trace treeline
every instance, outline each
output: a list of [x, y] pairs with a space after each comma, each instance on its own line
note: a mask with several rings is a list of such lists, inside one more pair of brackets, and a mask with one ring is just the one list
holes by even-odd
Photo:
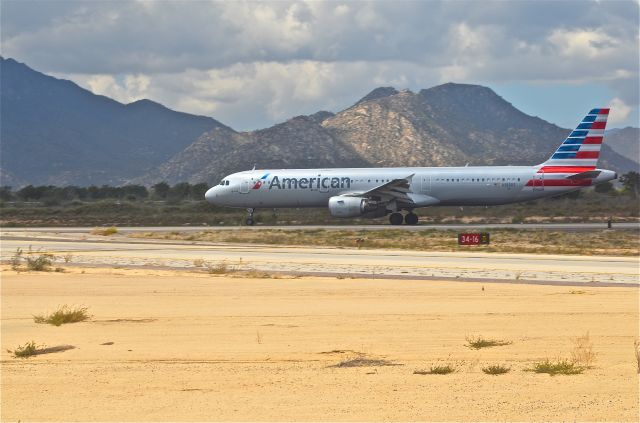
[[127, 185], [116, 187], [106, 185], [83, 187], [73, 186], [59, 187], [50, 185], [46, 186], [37, 186], [29, 185], [15, 191], [9, 186], [0, 186], [0, 201], [10, 202], [11, 201], [57, 203], [76, 201], [95, 201], [108, 199], [132, 201], [151, 200], [160, 200], [177, 202], [186, 200], [197, 201], [204, 200], [204, 196], [209, 186], [205, 183], [192, 184], [186, 183], [179, 183], [172, 186], [162, 181], [149, 188], [142, 185]]

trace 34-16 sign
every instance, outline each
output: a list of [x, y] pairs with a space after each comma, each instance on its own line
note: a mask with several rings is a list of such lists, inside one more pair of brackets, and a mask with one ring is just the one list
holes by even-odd
[[458, 245], [481, 245], [490, 243], [490, 233], [459, 233], [458, 236]]

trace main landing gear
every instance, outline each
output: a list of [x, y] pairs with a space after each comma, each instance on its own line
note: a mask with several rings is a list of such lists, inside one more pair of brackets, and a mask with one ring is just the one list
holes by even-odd
[[395, 212], [390, 214], [389, 218], [390, 224], [395, 225], [400, 225], [404, 222], [408, 225], [417, 225], [419, 220], [417, 214], [410, 212], [404, 216], [399, 212]]
[[247, 226], [253, 226], [254, 224], [254, 219], [253, 217], [255, 209], [253, 208], [247, 208], [248, 216], [245, 222]]

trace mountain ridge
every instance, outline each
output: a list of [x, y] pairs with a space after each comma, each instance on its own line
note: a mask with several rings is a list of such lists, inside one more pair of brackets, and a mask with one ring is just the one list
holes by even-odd
[[[3, 185], [22, 186], [28, 184], [78, 185], [171, 182], [206, 182], [213, 184], [226, 174], [248, 169], [255, 164], [264, 168], [295, 167], [459, 166], [466, 165], [535, 164], [546, 160], [570, 131], [524, 113], [487, 87], [469, 84], [448, 83], [414, 92], [388, 87], [375, 88], [351, 106], [336, 113], [322, 111], [306, 116], [297, 116], [270, 127], [246, 132], [237, 132], [213, 118], [174, 111], [155, 101], [143, 99], [126, 104], [90, 92], [69, 81], [42, 74], [17, 61], [0, 57], [0, 102], [2, 114], [0, 153], [0, 180]], [[622, 156], [608, 146], [605, 139], [600, 166], [619, 171], [637, 170], [639, 164]], [[631, 132], [620, 129], [609, 133], [612, 139]]]
[[2, 113], [0, 156], [3, 175], [11, 176], [9, 180], [27, 182], [33, 184], [78, 185], [101, 184], [122, 184], [128, 179], [159, 165], [192, 143], [195, 138], [204, 132], [224, 125], [212, 118], [177, 112], [151, 100], [141, 100], [126, 105], [104, 96], [94, 94], [69, 81], [42, 74], [15, 60], [0, 58], [0, 101]]
[[[197, 160], [183, 155], [175, 156], [155, 172], [135, 179], [131, 182], [149, 184], [163, 180], [174, 183], [186, 178], [190, 182], [206, 181], [213, 183], [230, 173], [249, 169], [254, 163], [260, 168], [305, 167], [315, 168], [330, 167], [459, 166], [469, 165], [535, 165], [547, 160], [570, 131], [536, 117], [526, 115], [487, 87], [468, 84], [448, 83], [414, 93], [408, 90], [399, 91], [392, 87], [381, 87], [372, 91], [352, 106], [333, 115], [329, 114], [318, 120], [308, 116], [298, 116], [269, 128], [236, 134], [237, 145], [229, 138], [223, 140], [214, 133], [200, 137], [188, 150], [198, 151]], [[633, 168], [634, 164], [604, 145], [600, 166], [616, 169], [622, 167]], [[238, 151], [237, 155], [206, 154], [213, 145], [222, 145]], [[307, 139], [313, 153], [305, 158], [299, 149], [287, 149], [302, 139]], [[337, 151], [332, 160], [325, 150], [327, 146]], [[298, 159], [284, 159], [282, 154], [287, 154]], [[191, 174], [185, 171], [191, 163]], [[267, 136], [276, 132], [278, 136]]]

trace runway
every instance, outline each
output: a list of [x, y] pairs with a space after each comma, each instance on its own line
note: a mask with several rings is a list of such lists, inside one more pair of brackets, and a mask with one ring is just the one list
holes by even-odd
[[[368, 249], [274, 246], [133, 239], [126, 237], [127, 232], [135, 230], [147, 230], [151, 228], [121, 228], [119, 234], [107, 238], [90, 234], [88, 228], [57, 228], [52, 232], [32, 228], [27, 230], [14, 229], [2, 230], [1, 259], [6, 263], [18, 249], [51, 252], [60, 265], [107, 267], [146, 267], [205, 270], [207, 265], [216, 266], [223, 264], [232, 271], [253, 271], [305, 275], [323, 275], [348, 277], [426, 279], [520, 283], [553, 284], [595, 286], [639, 286], [640, 257], [546, 255], [469, 252], [428, 252]], [[173, 228], [155, 228], [164, 231], [169, 231]], [[201, 259], [206, 265], [198, 265]]]
[[[165, 231], [199, 231], [208, 229], [223, 230], [235, 230], [239, 228], [259, 231], [264, 230], [316, 230], [320, 229], [327, 230], [402, 230], [411, 231], [434, 230], [452, 230], [461, 231], [503, 229], [532, 230], [577, 231], [596, 231], [607, 229], [607, 222], [600, 223], [534, 223], [512, 224], [422, 224], [413, 226], [407, 225], [401, 225], [395, 226], [386, 224], [366, 225], [300, 225], [274, 226], [268, 225], [246, 226], [200, 226], [146, 227], [118, 227], [119, 232], [124, 233]], [[1, 233], [32, 232], [77, 233], [89, 232], [93, 228], [85, 227], [37, 227], [17, 228], [2, 228]], [[640, 222], [612, 222], [612, 229], [619, 230], [633, 230], [640, 231]]]

